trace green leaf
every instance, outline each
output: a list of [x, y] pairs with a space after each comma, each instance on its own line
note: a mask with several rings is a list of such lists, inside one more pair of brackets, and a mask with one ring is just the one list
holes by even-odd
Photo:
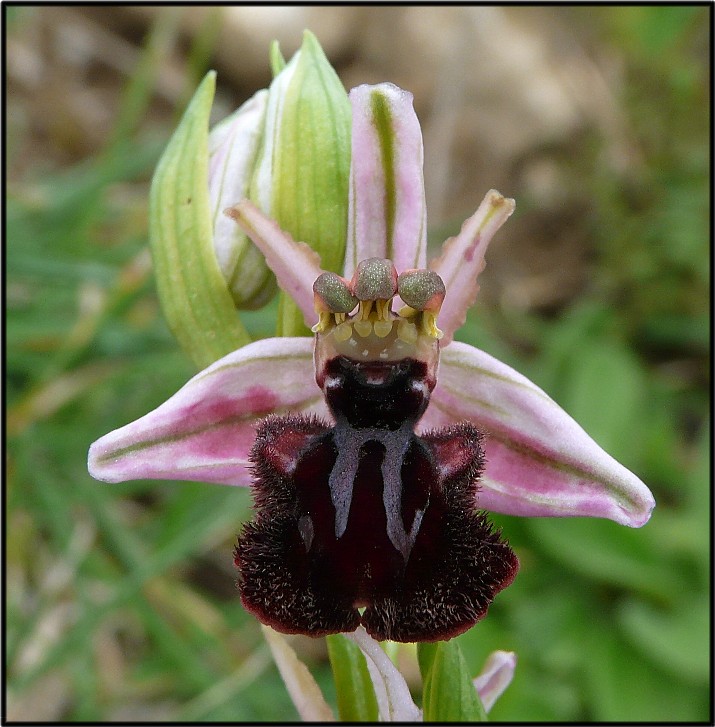
[[[618, 638], [616, 629], [595, 628], [583, 631], [581, 643], [585, 654], [584, 663], [585, 689], [589, 705], [589, 719], [598, 722], [628, 723], [633, 722], [657, 723], [707, 721], [707, 691], [680, 682], [649, 663], [638, 653]], [[599, 622], [594, 618], [594, 625]]]
[[645, 397], [643, 373], [638, 361], [626, 347], [602, 337], [595, 337], [582, 341], [573, 351], [568, 364], [569, 368], [563, 397], [559, 401], [583, 427], [606, 451], [617, 459], [629, 462], [641, 421]]
[[[666, 603], [672, 601], [674, 595], [688, 587], [687, 574], [679, 571], [659, 553], [651, 548], [647, 539], [637, 530], [629, 529], [607, 521], [586, 518], [553, 520], [533, 518], [525, 524], [540, 549], [571, 570], [593, 580], [640, 592]], [[657, 507], [649, 526], [657, 530], [660, 513]]]
[[157, 14], [151, 28], [134, 70], [123, 90], [109, 148], [110, 154], [121, 152], [124, 144], [129, 141], [147, 112], [162, 64], [168, 59], [170, 51], [177, 39], [183, 10], [178, 8], [167, 8], [167, 12]]
[[682, 601], [672, 610], [658, 609], [648, 604], [631, 600], [623, 604], [618, 613], [619, 622], [630, 639], [641, 651], [664, 670], [683, 681], [705, 685], [710, 680], [709, 653], [711, 640], [709, 631], [710, 613], [710, 603], [706, 593], [684, 592]]
[[424, 684], [427, 680], [433, 662], [439, 642], [422, 642], [417, 644], [417, 654], [419, 669]]
[[150, 198], [150, 240], [159, 296], [168, 325], [184, 350], [201, 369], [232, 351], [251, 341], [240, 321], [214, 253], [208, 187], [208, 123], [215, 87], [215, 72], [210, 72], [204, 78], [158, 164], [152, 183]]
[[439, 642], [430, 655], [430, 647], [418, 649], [418, 656], [421, 671], [431, 661], [424, 681], [423, 702], [424, 722], [474, 722], [487, 720], [485, 712], [468, 671], [466, 663], [456, 640], [445, 642]]
[[354, 722], [376, 722], [378, 717], [378, 708], [374, 691], [367, 667], [366, 660], [358, 645], [339, 634], [326, 637], [328, 652], [334, 677], [337, 695], [338, 710], [341, 721]]

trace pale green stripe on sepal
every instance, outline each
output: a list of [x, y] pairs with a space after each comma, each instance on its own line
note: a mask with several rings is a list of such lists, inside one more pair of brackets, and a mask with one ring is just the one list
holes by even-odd
[[204, 368], [217, 359], [250, 342], [250, 338], [237, 316], [234, 304], [218, 265], [213, 248], [211, 216], [208, 189], [208, 122], [214, 94], [216, 73], [212, 71], [207, 74], [194, 95], [177, 129], [171, 139], [156, 169], [151, 186], [149, 221], [150, 243], [160, 302], [169, 327], [181, 346], [199, 368]]
[[383, 170], [385, 227], [386, 235], [386, 257], [393, 260], [395, 256], [393, 251], [394, 241], [393, 237], [397, 203], [397, 189], [395, 163], [395, 122], [392, 116], [390, 105], [384, 95], [378, 91], [372, 91], [370, 108], [379, 143], [381, 161]]

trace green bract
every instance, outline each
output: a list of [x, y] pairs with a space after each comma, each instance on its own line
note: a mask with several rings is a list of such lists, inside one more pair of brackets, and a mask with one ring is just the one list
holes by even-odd
[[[307, 242], [320, 256], [322, 269], [337, 270], [342, 268], [346, 245], [351, 139], [351, 110], [347, 95], [336, 73], [330, 65], [314, 35], [306, 30], [301, 48], [270, 85], [263, 141], [251, 188], [250, 198], [296, 240]], [[282, 335], [308, 334], [302, 315], [289, 297], [283, 294], [277, 332]]]
[[210, 72], [200, 85], [158, 164], [152, 183], [150, 198], [150, 241], [160, 301], [169, 326], [182, 347], [200, 368], [251, 341], [236, 314], [233, 302], [217, 262], [213, 247], [208, 185], [208, 119], [215, 89], [215, 73]]
[[[150, 203], [150, 236], [161, 305], [173, 334], [198, 366], [203, 366], [250, 341], [237, 315], [236, 308], [254, 309], [268, 302], [277, 286], [264, 258], [234, 221], [225, 216], [222, 211], [248, 197], [296, 238], [307, 243], [319, 254], [326, 269], [340, 269], [344, 258], [347, 230], [351, 111], [346, 92], [313, 35], [306, 30], [302, 47], [282, 69], [274, 48], [272, 66], [279, 71], [268, 90], [260, 91], [208, 133], [208, 124], [215, 85], [215, 72], [208, 73], [189, 105], [155, 172]], [[290, 298], [283, 293], [277, 330], [281, 335], [309, 334], [300, 314]]]

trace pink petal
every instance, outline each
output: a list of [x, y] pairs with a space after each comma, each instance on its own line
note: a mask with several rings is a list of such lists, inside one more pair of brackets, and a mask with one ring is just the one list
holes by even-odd
[[153, 411], [137, 420], [102, 437], [90, 447], [88, 462], [89, 473], [98, 480], [117, 482], [135, 479], [181, 479], [235, 485], [248, 485], [250, 481], [247, 457], [254, 440], [256, 422], [272, 412], [303, 411], [328, 416], [322, 394], [315, 383], [313, 369], [313, 341], [309, 338], [272, 338], [254, 342], [222, 358], [194, 377], [172, 397]]
[[485, 663], [483, 670], [473, 681], [475, 687], [486, 712], [490, 711], [495, 702], [512, 681], [516, 665], [517, 658], [515, 652], [498, 651], [491, 653]]
[[438, 324], [444, 335], [441, 341], [442, 346], [447, 346], [452, 339], [454, 331], [463, 325], [468, 308], [475, 302], [478, 290], [477, 277], [485, 266], [484, 256], [492, 237], [514, 211], [515, 203], [513, 199], [504, 198], [497, 190], [490, 190], [475, 213], [465, 221], [458, 235], [444, 242], [440, 256], [430, 262], [429, 267], [440, 275], [446, 287], [446, 296], [438, 320]]
[[539, 388], [525, 377], [489, 355], [463, 343], [453, 342], [442, 354], [438, 381], [427, 412], [421, 423], [422, 428], [440, 426], [465, 419], [473, 422], [488, 434], [486, 445], [487, 465], [481, 480], [479, 506], [488, 510], [523, 516], [580, 516], [603, 517], [633, 527], [640, 527], [648, 520], [655, 504], [652, 494], [642, 481], [605, 452], [574, 420]]
[[352, 89], [349, 95], [352, 107], [352, 149], [350, 183], [350, 207], [348, 215], [348, 238], [344, 275], [349, 278], [360, 261], [371, 257], [390, 258], [399, 272], [414, 268], [424, 268], [426, 263], [426, 213], [423, 178], [423, 147], [420, 126], [412, 105], [413, 95], [387, 82], [376, 86], [362, 85]]
[[267, 264], [275, 274], [281, 287], [293, 298], [300, 309], [308, 326], [314, 325], [318, 319], [313, 307], [313, 283], [321, 273], [320, 258], [306, 243], [294, 241], [292, 237], [281, 229], [275, 221], [265, 215], [253, 204], [246, 199], [224, 212], [237, 222], [265, 256]]

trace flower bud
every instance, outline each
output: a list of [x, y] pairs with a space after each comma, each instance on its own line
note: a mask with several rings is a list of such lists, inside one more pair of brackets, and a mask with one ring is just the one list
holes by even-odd
[[208, 121], [215, 88], [215, 72], [209, 72], [198, 88], [160, 160], [153, 177], [149, 205], [149, 237], [160, 302], [169, 327], [183, 349], [200, 368], [249, 342], [250, 338], [240, 322], [217, 260], [213, 244], [212, 218], [208, 186]]
[[[256, 308], [266, 303], [275, 292], [276, 282], [261, 253], [224, 211], [247, 197], [297, 239], [304, 241], [320, 254], [325, 269], [341, 269], [346, 244], [350, 155], [350, 106], [345, 91], [314, 36], [306, 30], [301, 48], [283, 68], [275, 49], [271, 63], [278, 72], [269, 89], [260, 91], [208, 133], [208, 123], [216, 76], [211, 71], [197, 91], [155, 171], [150, 206], [150, 236], [160, 300], [169, 325], [176, 338], [197, 364], [203, 366], [250, 341], [236, 313], [236, 308]], [[308, 332], [292, 300], [283, 295], [278, 333], [286, 336]]]
[[[233, 220], [221, 217], [221, 211], [247, 197], [296, 239], [305, 241], [319, 253], [324, 269], [341, 269], [343, 261], [347, 229], [348, 183], [350, 156], [350, 109], [346, 93], [314, 36], [306, 30], [302, 47], [287, 64], [278, 62], [276, 45], [272, 50], [272, 64], [277, 73], [268, 91], [259, 92], [233, 115], [215, 127], [210, 136], [211, 167], [209, 183], [212, 196], [217, 202], [214, 212], [214, 242], [219, 263], [238, 308], [258, 308], [275, 293], [275, 279], [267, 267], [263, 256]], [[286, 299], [282, 306], [284, 334], [301, 332], [303, 326], [295, 326], [296, 314]]]
[[[275, 78], [269, 91], [263, 140], [248, 197], [296, 240], [304, 241], [320, 255], [322, 269], [327, 270], [342, 270], [347, 234], [351, 130], [351, 112], [347, 94], [313, 34], [306, 30], [301, 48]], [[302, 315], [289, 297], [283, 295], [278, 331], [284, 335], [307, 333]]]
[[223, 213], [226, 208], [249, 196], [249, 188], [264, 128], [268, 91], [263, 89], [247, 101], [235, 112], [214, 127], [209, 134], [209, 193], [211, 200], [214, 249], [219, 266], [237, 308], [250, 309], [259, 308], [270, 300], [276, 289], [275, 279], [267, 267], [263, 256], [240, 228]]

